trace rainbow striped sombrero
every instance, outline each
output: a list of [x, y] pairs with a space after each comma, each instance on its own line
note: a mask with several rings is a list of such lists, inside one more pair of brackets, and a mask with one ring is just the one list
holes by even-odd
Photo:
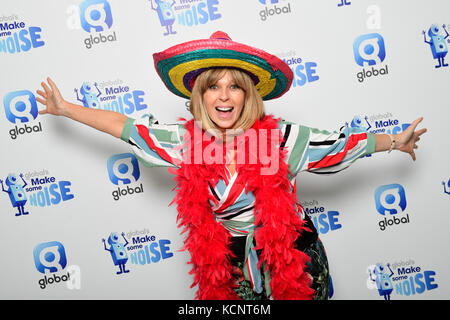
[[286, 63], [277, 57], [259, 49], [232, 41], [226, 33], [217, 31], [208, 39], [195, 40], [176, 45], [153, 55], [155, 67], [164, 83], [171, 92], [184, 98], [190, 98], [193, 85], [198, 74], [208, 69], [213, 68], [225, 67], [241, 69], [250, 75], [263, 100], [278, 98], [290, 89], [293, 77], [292, 71]]

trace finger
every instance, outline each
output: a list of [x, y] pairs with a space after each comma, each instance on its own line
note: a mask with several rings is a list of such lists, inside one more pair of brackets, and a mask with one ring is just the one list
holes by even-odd
[[43, 109], [45, 110], [38, 111], [38, 114], [47, 114], [48, 113], [47, 109]]
[[415, 123], [417, 126], [423, 119], [423, 117], [421, 117], [417, 119], [412, 123]]
[[418, 145], [415, 144], [413, 148], [416, 149], [418, 149]]
[[51, 90], [50, 89], [45, 82], [41, 82], [41, 84], [44, 89], [46, 93], [47, 94], [51, 94]]
[[416, 156], [413, 150], [410, 154], [414, 162], [415, 160], [416, 162]]
[[426, 131], [427, 133], [427, 129], [425, 128], [423, 129], [422, 129], [418, 131], [417, 132], [417, 136], [419, 136], [425, 133]]
[[409, 129], [415, 131], [415, 129], [418, 125], [423, 119], [423, 117], [421, 117], [413, 121], [407, 129]]
[[47, 98], [47, 94], [44, 92], [40, 90], [38, 90], [35, 92], [45, 98]]
[[51, 79], [52, 78], [48, 77], [47, 80], [51, 87], [54, 92], [59, 93], [59, 91], [56, 85]]
[[46, 105], [46, 100], [43, 99], [39, 97], [36, 97], [36, 101], [40, 102], [41, 104]]

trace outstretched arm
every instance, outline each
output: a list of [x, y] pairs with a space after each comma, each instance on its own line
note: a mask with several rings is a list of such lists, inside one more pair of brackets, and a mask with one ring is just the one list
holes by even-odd
[[40, 83], [45, 91], [38, 90], [36, 91], [40, 96], [35, 99], [47, 107], [45, 110], [39, 111], [39, 114], [51, 114], [59, 116], [64, 116], [94, 128], [101, 131], [112, 135], [115, 137], [120, 138], [127, 118], [126, 116], [116, 112], [106, 110], [92, 109], [70, 103], [64, 100], [59, 90], [54, 82], [49, 78], [47, 77], [48, 85], [44, 82]]

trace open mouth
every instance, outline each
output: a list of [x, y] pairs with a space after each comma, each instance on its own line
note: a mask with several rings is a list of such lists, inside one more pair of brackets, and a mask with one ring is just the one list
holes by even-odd
[[220, 112], [227, 113], [229, 113], [233, 111], [234, 109], [234, 107], [216, 107], [215, 109]]

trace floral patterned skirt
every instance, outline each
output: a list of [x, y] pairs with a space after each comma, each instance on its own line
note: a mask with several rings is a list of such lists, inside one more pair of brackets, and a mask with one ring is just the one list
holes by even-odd
[[[315, 298], [317, 300], [325, 300], [329, 298], [330, 282], [330, 277], [328, 263], [325, 249], [321, 241], [318, 239], [302, 250], [302, 251], [309, 256], [311, 260], [307, 265], [307, 272], [313, 277], [312, 288], [316, 291]], [[244, 300], [263, 300], [268, 299], [265, 292], [265, 289], [259, 294], [253, 291], [250, 281], [244, 280], [243, 269], [243, 262], [236, 262], [234, 265], [234, 271], [236, 282], [239, 286], [234, 291]], [[264, 275], [262, 272], [262, 282], [264, 285]]]

